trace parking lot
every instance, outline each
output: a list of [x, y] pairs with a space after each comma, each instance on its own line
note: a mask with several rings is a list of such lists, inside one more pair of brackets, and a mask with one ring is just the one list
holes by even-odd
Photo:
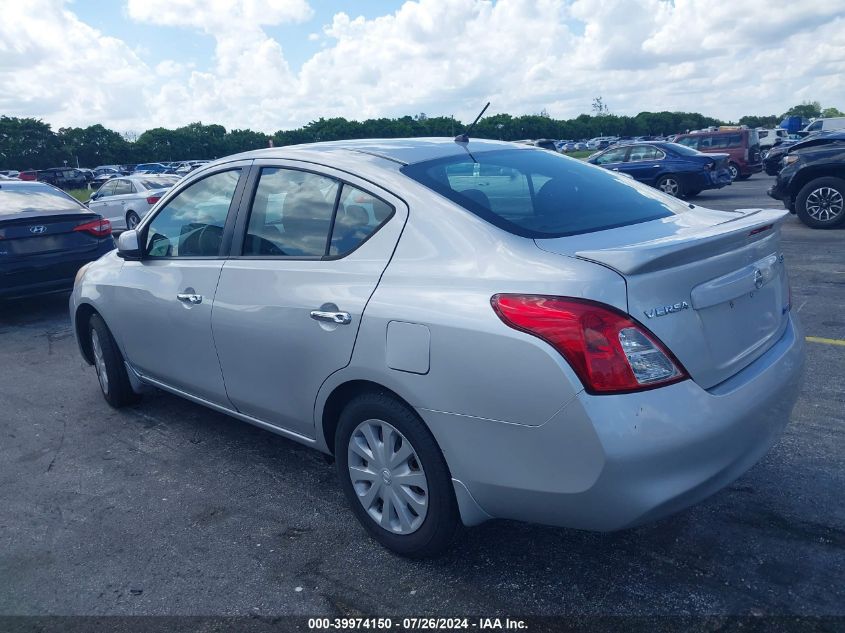
[[[724, 491], [681, 514], [632, 530], [604, 535], [495, 520], [466, 532], [452, 552], [439, 560], [416, 562], [397, 558], [369, 540], [347, 507], [332, 466], [314, 451], [163, 392], [150, 392], [140, 404], [117, 412], [104, 403], [93, 371], [80, 358], [68, 321], [66, 294], [0, 305], [0, 614], [389, 615], [625, 615], [758, 614], [845, 615], [845, 386], [845, 347], [835, 342], [845, 338], [845, 230], [813, 231], [791, 217], [786, 222], [783, 247], [792, 278], [793, 310], [801, 315], [806, 335], [829, 341], [809, 343], [804, 388], [785, 435], [757, 466]], [[759, 174], [724, 189], [701, 194], [694, 203], [721, 209], [779, 205], [764, 194], [772, 179]]]

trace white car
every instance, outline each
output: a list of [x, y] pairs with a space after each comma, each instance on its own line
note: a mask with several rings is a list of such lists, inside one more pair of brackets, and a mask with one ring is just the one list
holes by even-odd
[[789, 134], [787, 130], [782, 128], [775, 128], [771, 129], [761, 128], [757, 128], [760, 150], [765, 150], [769, 149], [775, 145], [778, 139], [787, 140]]
[[179, 181], [179, 176], [163, 175], [134, 175], [109, 180], [96, 192], [92, 195], [87, 204], [89, 208], [109, 220], [115, 230], [134, 229], [140, 221], [167, 190]]

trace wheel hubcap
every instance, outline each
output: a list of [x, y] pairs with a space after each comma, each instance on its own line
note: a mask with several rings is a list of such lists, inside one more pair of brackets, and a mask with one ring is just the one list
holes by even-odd
[[426, 517], [429, 499], [427, 480], [421, 463], [414, 448], [404, 435], [386, 421], [370, 419], [358, 424], [349, 441], [348, 452], [348, 469], [353, 488], [360, 503], [372, 519], [384, 529], [396, 534], [409, 534], [419, 529]]
[[96, 330], [92, 330], [91, 337], [95, 368], [102, 391], [107, 394], [109, 385], [104, 356], [98, 334]]
[[845, 202], [841, 193], [836, 189], [829, 187], [820, 187], [809, 194], [806, 201], [806, 208], [808, 215], [815, 219], [823, 222], [830, 221], [839, 216], [845, 207]]
[[662, 181], [660, 186], [661, 190], [670, 195], [677, 196], [679, 188], [677, 180], [672, 179], [666, 179]]
[[732, 179], [736, 179], [739, 175], [738, 169], [734, 166], [730, 166], [729, 168], [730, 174]]

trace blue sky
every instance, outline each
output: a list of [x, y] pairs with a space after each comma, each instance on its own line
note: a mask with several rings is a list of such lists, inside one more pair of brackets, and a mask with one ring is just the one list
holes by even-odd
[[0, 23], [0, 115], [41, 118], [56, 127], [103, 124], [120, 131], [140, 132], [155, 126], [174, 127], [197, 121], [270, 132], [298, 127], [321, 117], [366, 118], [424, 113], [470, 120], [487, 100], [492, 103], [489, 113], [536, 114], [544, 111], [556, 118], [571, 118], [590, 111], [593, 98], [601, 96], [612, 114], [634, 115], [642, 111], [693, 111], [731, 121], [747, 114], [776, 115], [807, 99], [845, 110], [845, 0], [743, 0], [742, 5], [707, 0], [187, 0], [7, 0]]
[[[137, 23], [129, 19], [125, 3], [112, 0], [74, 0], [70, 8], [85, 22], [108, 35], [122, 39], [152, 66], [169, 59], [176, 59], [193, 62], [201, 70], [208, 70], [213, 63], [214, 41], [210, 35], [184, 28]], [[307, 22], [264, 27], [264, 31], [282, 45], [287, 60], [293, 70], [298, 71], [304, 62], [320, 49], [325, 40], [322, 31], [323, 25], [331, 23], [333, 16], [339, 12], [344, 12], [353, 18], [360, 16], [371, 19], [394, 12], [403, 4], [404, 0], [371, 0], [341, 1], [319, 0], [310, 4], [314, 14]], [[313, 33], [321, 34], [320, 40], [311, 41], [308, 36]]]

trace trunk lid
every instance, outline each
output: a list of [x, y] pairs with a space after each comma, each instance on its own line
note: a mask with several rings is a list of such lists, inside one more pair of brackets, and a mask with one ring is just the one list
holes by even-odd
[[36, 255], [43, 255], [61, 252], [82, 252], [98, 249], [100, 239], [84, 231], [75, 231], [75, 227], [100, 217], [90, 212], [81, 212], [76, 214], [47, 215], [43, 214], [33, 217], [16, 217], [12, 220], [0, 218], [0, 263]]
[[680, 213], [666, 218], [593, 233], [561, 238], [534, 240], [541, 249], [594, 262], [613, 269], [626, 279], [629, 313], [657, 336], [675, 355], [696, 382], [704, 388], [709, 388], [727, 379], [748, 365], [770, 348], [783, 335], [788, 319], [788, 283], [780, 247], [780, 227], [788, 212], [783, 210], [749, 209], [727, 212], [696, 208], [695, 212]]

